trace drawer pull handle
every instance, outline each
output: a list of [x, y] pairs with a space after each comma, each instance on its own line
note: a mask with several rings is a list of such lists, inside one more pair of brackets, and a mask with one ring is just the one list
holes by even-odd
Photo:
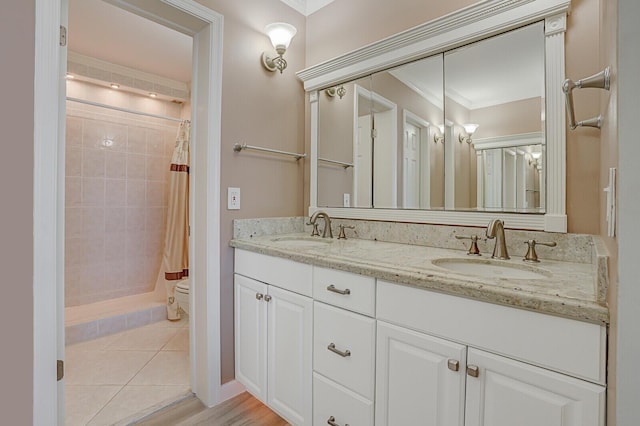
[[[335, 417], [331, 415], [327, 421], [327, 425], [328, 424], [332, 426], [340, 426], [339, 424], [335, 422]], [[344, 426], [349, 426], [349, 424], [345, 424]]]
[[329, 285], [327, 288], [328, 291], [336, 293], [343, 295], [349, 295], [350, 293], [350, 289], [341, 290], [336, 288], [334, 285]]
[[351, 356], [351, 352], [349, 350], [341, 351], [338, 349], [336, 349], [336, 347], [334, 343], [330, 343], [328, 346], [328, 350], [329, 350], [341, 356], [342, 357], [347, 357]]
[[468, 375], [472, 377], [476, 377], [476, 379], [479, 375], [479, 370], [478, 366], [474, 365], [468, 365], [466, 370]]
[[268, 302], [273, 298], [269, 295], [265, 295], [264, 298], [265, 301]]
[[256, 296], [255, 296], [257, 300], [261, 300], [263, 299], [264, 295], [260, 293], [256, 293]]

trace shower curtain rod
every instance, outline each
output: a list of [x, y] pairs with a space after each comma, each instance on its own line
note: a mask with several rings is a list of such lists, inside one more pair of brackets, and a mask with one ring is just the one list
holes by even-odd
[[66, 97], [67, 100], [75, 102], [114, 110], [145, 116], [179, 122], [188, 121], [182, 119], [166, 116], [143, 112], [115, 106], [110, 105], [97, 102], [90, 101], [82, 99], [70, 97]]

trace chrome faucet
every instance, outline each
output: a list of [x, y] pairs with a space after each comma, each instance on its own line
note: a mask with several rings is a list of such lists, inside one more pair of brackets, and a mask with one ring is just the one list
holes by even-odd
[[486, 232], [486, 236], [490, 239], [496, 238], [496, 240], [492, 256], [491, 257], [505, 260], [510, 259], [508, 254], [507, 249], [505, 238], [504, 227], [504, 222], [499, 219], [492, 219], [488, 225]]
[[331, 222], [330, 218], [328, 214], [322, 211], [318, 210], [319, 211], [314, 212], [310, 218], [308, 225], [314, 226], [314, 233], [318, 229], [316, 228], [317, 224], [316, 222], [318, 218], [323, 218], [325, 225], [323, 230], [322, 237], [325, 238], [328, 236], [328, 238], [333, 238], [331, 226]]

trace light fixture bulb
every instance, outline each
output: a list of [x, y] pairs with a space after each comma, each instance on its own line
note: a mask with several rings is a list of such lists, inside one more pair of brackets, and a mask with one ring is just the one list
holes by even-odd
[[480, 125], [472, 123], [468, 123], [463, 125], [464, 128], [466, 133], [469, 135], [467, 136], [472, 136], [479, 126]]
[[[265, 31], [269, 37], [273, 46], [281, 56], [289, 46], [292, 39], [295, 35], [297, 33], [297, 29], [292, 25], [282, 22], [278, 22], [267, 25], [265, 28]], [[278, 50], [283, 49], [282, 53]]]
[[120, 86], [118, 85], [120, 84], [112, 83], [111, 82], [110, 87], [113, 89], [119, 89]]
[[157, 96], [157, 94], [155, 93], [149, 93], [149, 96], [152, 98], [156, 98]]
[[69, 79], [74, 79], [75, 77], [75, 76], [69, 73], [66, 73], [66, 78]]

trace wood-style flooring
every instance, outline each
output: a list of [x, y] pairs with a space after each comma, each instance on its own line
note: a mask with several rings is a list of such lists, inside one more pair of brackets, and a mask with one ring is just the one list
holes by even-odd
[[203, 425], [226, 426], [283, 426], [289, 424], [255, 398], [248, 393], [245, 392], [213, 408], [206, 408], [195, 396], [190, 397], [171, 406], [163, 409], [135, 423], [135, 425], [154, 426], [180, 426]]

